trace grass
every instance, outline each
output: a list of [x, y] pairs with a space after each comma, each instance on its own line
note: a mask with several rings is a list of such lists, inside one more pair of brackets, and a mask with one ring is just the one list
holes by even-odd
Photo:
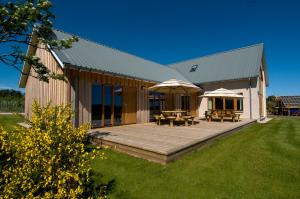
[[6, 115], [1, 115], [0, 113], [0, 126], [4, 127], [6, 129], [10, 129], [14, 128], [17, 124], [18, 123], [24, 121], [24, 117], [22, 115], [18, 114]]
[[[107, 160], [95, 160], [93, 163], [93, 170], [97, 177], [95, 181], [109, 183], [110, 187], [110, 192], [107, 198], [176, 198], [245, 198], [300, 198], [300, 118], [293, 117], [277, 118], [266, 124], [255, 124], [243, 129], [232, 135], [219, 140], [203, 149], [187, 154], [183, 158], [165, 166], [143, 160], [109, 150], [106, 151]], [[0, 126], [10, 129], [14, 127], [16, 123], [22, 121], [24, 117], [17, 115], [0, 115]]]
[[104, 182], [110, 182], [111, 190], [108, 198], [203, 198], [300, 198], [300, 118], [293, 118], [276, 118], [266, 124], [255, 124], [241, 130], [237, 133], [217, 141], [213, 144], [203, 149], [188, 154], [181, 159], [169, 164], [165, 166], [160, 165], [119, 153], [107, 150], [107, 160], [96, 160], [93, 164], [93, 169], [99, 177], [96, 180]]

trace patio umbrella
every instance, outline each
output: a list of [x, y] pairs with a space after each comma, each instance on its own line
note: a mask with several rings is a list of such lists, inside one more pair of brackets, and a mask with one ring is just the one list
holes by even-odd
[[153, 91], [163, 93], [184, 94], [187, 93], [193, 93], [201, 91], [201, 88], [198, 87], [191, 83], [180, 80], [175, 79], [171, 79], [160, 83], [159, 83], [149, 88], [150, 91]]
[[[160, 83], [148, 88], [150, 89], [148, 90], [162, 93], [175, 94], [182, 94], [195, 93], [201, 91], [202, 89], [198, 87], [191, 83], [180, 80], [175, 79], [171, 79]], [[172, 107], [174, 104], [174, 100], [172, 96]]]
[[234, 92], [235, 91], [227, 90], [229, 89], [219, 88], [221, 89], [217, 89], [213, 91], [207, 92], [206, 92], [202, 95], [198, 97], [217, 97], [234, 98], [243, 98], [243, 96]]

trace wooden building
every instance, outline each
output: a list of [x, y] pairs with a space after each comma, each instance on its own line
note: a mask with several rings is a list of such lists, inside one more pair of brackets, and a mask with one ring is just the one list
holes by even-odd
[[[70, 103], [75, 113], [74, 124], [76, 126], [86, 123], [90, 123], [94, 127], [100, 127], [138, 123], [145, 123], [151, 121], [152, 115], [162, 110], [185, 109], [195, 116], [203, 116], [202, 106], [208, 107], [207, 103], [199, 98], [200, 93], [193, 94], [188, 96], [180, 95], [162, 94], [149, 92], [148, 88], [159, 82], [161, 82], [171, 79], [175, 79], [193, 83], [208, 90], [221, 84], [234, 85], [235, 78], [229, 78], [224, 77], [223, 81], [216, 80], [212, 77], [218, 76], [218, 71], [207, 71], [207, 76], [211, 76], [211, 81], [208, 85], [204, 82], [199, 82], [197, 78], [190, 77], [198, 73], [191, 71], [187, 74], [181, 69], [185, 67], [178, 68], [178, 63], [173, 66], [166, 66], [137, 57], [129, 54], [79, 37], [79, 41], [73, 44], [72, 48], [60, 50], [48, 48], [42, 43], [38, 45], [43, 48], [34, 48], [33, 44], [28, 47], [27, 54], [39, 57], [43, 63], [47, 66], [50, 71], [60, 74], [64, 74], [66, 81], [50, 79], [48, 83], [42, 82], [31, 76], [26, 75], [22, 75], [20, 79], [19, 86], [25, 89], [25, 113], [26, 117], [30, 118], [32, 114], [31, 107], [34, 100], [43, 106], [50, 102], [54, 105]], [[264, 78], [266, 69], [262, 62], [264, 57], [260, 57], [259, 68], [257, 74], [248, 77], [236, 78], [241, 82], [240, 86], [250, 94], [250, 106], [257, 106], [264, 110], [263, 99], [259, 100], [259, 91], [262, 92], [261, 97], [265, 91], [265, 86], [268, 84]], [[70, 37], [70, 34], [58, 30], [54, 30], [54, 36], [59, 39], [64, 39]], [[34, 72], [28, 63], [24, 63], [23, 70], [24, 74], [29, 73], [34, 76]], [[186, 70], [190, 70], [190, 67], [195, 68], [195, 64], [188, 63]], [[35, 45], [38, 41], [33, 34], [32, 41]], [[250, 117], [247, 112], [244, 117]], [[256, 63], [257, 57], [252, 58]], [[244, 99], [244, 106], [248, 106]], [[171, 101], [175, 102], [172, 108]], [[200, 71], [201, 67], [195, 69]], [[261, 82], [257, 80], [262, 79]]]
[[300, 96], [278, 96], [277, 95], [276, 100], [275, 114], [279, 115], [294, 116], [300, 116]]

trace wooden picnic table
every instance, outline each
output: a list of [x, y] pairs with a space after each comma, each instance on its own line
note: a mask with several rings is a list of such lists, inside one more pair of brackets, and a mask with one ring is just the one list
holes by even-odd
[[165, 114], [169, 114], [175, 116], [173, 115], [177, 116], [177, 114], [182, 113], [187, 113], [187, 111], [178, 110], [176, 111], [162, 111], [163, 115], [165, 112]]
[[207, 111], [205, 112], [205, 116], [206, 120], [210, 122], [213, 118], [219, 118], [221, 121], [222, 123], [224, 120], [224, 118], [230, 118], [234, 123], [237, 119], [238, 123], [240, 120], [240, 113], [236, 112], [237, 111], [227, 110], [216, 110], [218, 111], [214, 110], [216, 111]]
[[157, 123], [159, 126], [161, 122], [159, 121], [164, 120], [169, 120], [170, 124], [170, 126], [173, 126], [173, 122], [176, 121], [181, 121], [181, 120], [185, 121], [185, 126], [188, 126], [188, 121], [191, 120], [192, 122], [192, 126], [194, 123], [194, 118], [193, 116], [185, 115], [180, 115], [183, 113], [187, 113], [187, 111], [178, 110], [176, 111], [162, 111], [162, 112], [161, 116], [156, 116]]

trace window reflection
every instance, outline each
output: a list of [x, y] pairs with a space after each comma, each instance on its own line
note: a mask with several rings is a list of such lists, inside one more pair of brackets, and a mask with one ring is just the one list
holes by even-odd
[[115, 86], [114, 89], [114, 125], [121, 125], [122, 121], [122, 93], [123, 91], [121, 86]]
[[102, 85], [98, 84], [99, 85], [92, 85], [92, 127], [101, 127], [102, 121]]
[[105, 85], [104, 88], [105, 93], [104, 108], [104, 125], [106, 126], [110, 126], [111, 124], [111, 116], [112, 100], [112, 89], [110, 85]]

